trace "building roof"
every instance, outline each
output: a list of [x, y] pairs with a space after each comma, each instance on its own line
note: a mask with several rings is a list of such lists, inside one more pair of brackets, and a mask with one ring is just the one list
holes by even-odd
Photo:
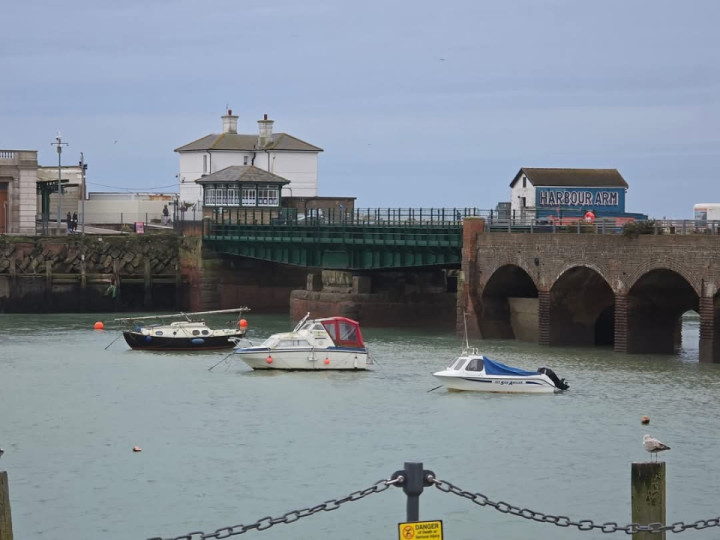
[[260, 150], [321, 152], [324, 150], [285, 133], [273, 133], [270, 142], [261, 148], [258, 144], [258, 135], [230, 133], [221, 134], [211, 134], [183, 146], [176, 148], [175, 152], [216, 150], [214, 151], [255, 151]]
[[291, 181], [282, 177], [253, 166], [230, 166], [194, 181], [201, 184], [210, 183], [269, 183], [286, 185]]
[[628, 184], [616, 169], [580, 169], [558, 168], [521, 168], [512, 181], [509, 187], [513, 187], [520, 178], [524, 174], [533, 186], [572, 187], [601, 187], [628, 188]]

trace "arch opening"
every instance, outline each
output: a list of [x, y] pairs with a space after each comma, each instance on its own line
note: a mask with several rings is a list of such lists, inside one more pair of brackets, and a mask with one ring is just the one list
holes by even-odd
[[524, 341], [537, 342], [538, 323], [537, 318], [537, 305], [538, 291], [532, 279], [524, 269], [514, 265], [505, 265], [496, 270], [487, 282], [482, 292], [481, 298], [482, 314], [478, 321], [482, 337], [486, 339], [518, 339]]
[[555, 282], [550, 290], [549, 337], [549, 344], [556, 346], [579, 346], [614, 345], [614, 309], [615, 299], [613, 291], [603, 276], [593, 269], [579, 265], [564, 272]]
[[639, 278], [631, 288], [628, 295], [628, 304], [627, 353], [676, 354], [682, 345], [682, 330], [683, 314], [689, 311], [699, 312], [699, 297], [687, 280], [676, 272], [668, 269], [657, 269], [648, 272]]

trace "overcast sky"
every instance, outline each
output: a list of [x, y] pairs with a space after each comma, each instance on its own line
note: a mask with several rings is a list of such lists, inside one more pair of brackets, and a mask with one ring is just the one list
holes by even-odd
[[27, 0], [3, 5], [0, 38], [0, 149], [38, 149], [40, 165], [57, 165], [57, 155], [51, 145], [59, 129], [68, 145], [62, 163], [76, 163], [84, 151], [90, 191], [177, 191], [178, 156], [173, 149], [221, 129], [221, 116], [228, 105], [239, 118], [238, 132], [254, 134], [264, 112], [275, 121], [274, 130], [288, 133], [324, 149], [319, 158], [320, 196], [356, 196], [358, 207], [473, 207], [488, 209], [510, 198], [509, 183], [521, 167], [617, 168], [628, 182], [627, 210], [657, 217], [691, 218], [693, 203], [720, 201], [720, 0], [494, 0], [399, 0], [217, 0], [205, 3], [186, 0], [64, 0]]

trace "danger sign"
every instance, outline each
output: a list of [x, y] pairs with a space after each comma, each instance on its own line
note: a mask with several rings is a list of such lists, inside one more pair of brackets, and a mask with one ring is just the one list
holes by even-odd
[[442, 540], [442, 521], [427, 521], [425, 522], [419, 522], [399, 523], [399, 540]]

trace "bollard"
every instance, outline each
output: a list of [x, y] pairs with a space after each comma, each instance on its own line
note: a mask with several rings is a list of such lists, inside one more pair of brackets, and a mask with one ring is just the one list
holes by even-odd
[[8, 478], [6, 471], [0, 471], [0, 540], [13, 540], [12, 523], [11, 519], [10, 504]]
[[419, 497], [422, 492], [424, 487], [432, 485], [432, 481], [436, 475], [431, 471], [423, 471], [423, 463], [405, 462], [405, 470], [396, 471], [390, 479], [394, 480], [401, 478], [403, 479], [397, 483], [402, 486], [404, 491], [407, 496], [407, 502], [406, 513], [408, 522], [414, 522], [419, 521]]
[[[665, 462], [641, 462], [632, 464], [631, 477], [631, 490], [632, 522], [642, 525], [654, 523], [666, 524], [666, 475]], [[633, 540], [665, 540], [666, 536], [665, 531], [656, 533], [646, 532], [638, 532], [633, 534]]]

